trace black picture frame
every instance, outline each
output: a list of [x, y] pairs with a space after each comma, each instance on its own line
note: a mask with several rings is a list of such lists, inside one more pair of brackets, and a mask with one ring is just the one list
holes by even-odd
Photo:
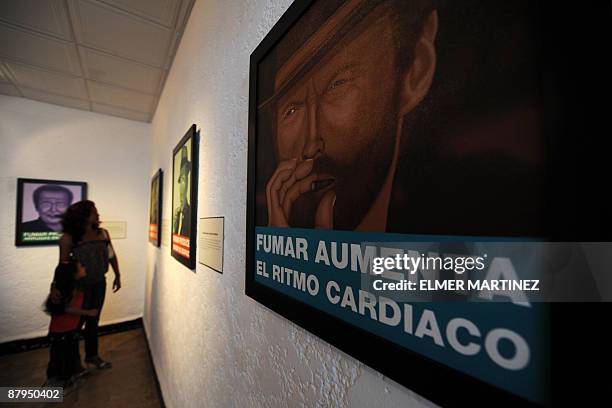
[[[198, 135], [195, 124], [192, 124], [173, 150], [172, 161], [172, 197], [171, 237], [170, 248], [172, 257], [188, 268], [194, 270], [196, 266], [197, 218], [198, 159], [199, 150]], [[187, 189], [182, 193], [179, 178], [188, 172], [182, 188]], [[190, 201], [180, 202], [181, 195]]]
[[151, 182], [150, 197], [149, 220], [149, 242], [155, 246], [160, 248], [161, 242], [162, 215], [163, 189], [163, 172], [160, 167], [152, 178]]
[[[42, 219], [40, 211], [36, 210], [40, 218], [24, 221], [23, 217], [25, 214], [24, 207], [30, 202], [30, 208], [36, 208], [34, 201], [34, 193], [30, 190], [45, 186], [49, 186], [53, 189], [68, 189], [72, 198], [66, 207], [73, 203], [87, 199], [87, 183], [79, 181], [55, 180], [23, 178], [17, 178], [17, 192], [15, 232], [15, 245], [19, 247], [28, 246], [49, 246], [56, 245], [61, 235], [61, 231], [53, 232]], [[74, 190], [80, 191], [80, 193], [77, 197]], [[25, 193], [33, 194], [28, 197], [24, 197]], [[54, 205], [51, 211], [56, 211]], [[58, 216], [53, 218], [57, 220]]]
[[[271, 138], [261, 136], [258, 110], [265, 98], [260, 95], [266, 91], [259, 80], [263, 70], [262, 61], [271, 54], [276, 46], [311, 7], [323, 0], [297, 0], [292, 5], [252, 53], [250, 59], [247, 198], [246, 231], [245, 294], [258, 302], [376, 370], [432, 401], [443, 406], [513, 406], [549, 406], [553, 398], [552, 374], [550, 369], [544, 392], [547, 396], [545, 401], [535, 402], [490, 384], [393, 343], [284, 294], [256, 281], [255, 249], [256, 221], [258, 215], [258, 176], [262, 168], [268, 164], [263, 162], [258, 149]], [[545, 218], [546, 227], [534, 234], [529, 233], [523, 236], [540, 237], [543, 230], [551, 237], [557, 233], [552, 227], [554, 216], [552, 210]], [[557, 114], [546, 94], [543, 103], [547, 121]], [[549, 26], [555, 17], [549, 14], [544, 26]], [[545, 330], [552, 331], [548, 321]], [[547, 191], [552, 197], [557, 191]], [[549, 36], [543, 41], [554, 41]], [[522, 236], [514, 233], [507, 236]], [[553, 84], [552, 79], [547, 85]]]

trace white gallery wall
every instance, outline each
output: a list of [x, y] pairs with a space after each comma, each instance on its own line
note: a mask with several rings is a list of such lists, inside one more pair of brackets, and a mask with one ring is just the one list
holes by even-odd
[[96, 203], [102, 221], [127, 221], [127, 238], [114, 241], [122, 273], [123, 287], [117, 294], [111, 291], [113, 272], [109, 271], [107, 277], [107, 296], [101, 317], [101, 324], [115, 323], [141, 317], [143, 312], [145, 275], [147, 261], [145, 257], [148, 222], [148, 203], [150, 176], [150, 124], [52, 105], [25, 99], [0, 95], [0, 260], [0, 342], [44, 336], [48, 332], [49, 317], [41, 311], [41, 306], [48, 292], [59, 253], [57, 246], [15, 247], [16, 178], [30, 178], [83, 181], [88, 182], [88, 198]]
[[171, 170], [172, 150], [193, 122], [201, 130], [198, 217], [225, 216], [224, 274], [220, 274], [200, 264], [192, 272], [170, 256], [169, 229], [165, 228], [160, 249], [149, 244], [144, 323], [165, 402], [168, 407], [281, 407], [285, 406], [324, 407], [420, 407], [433, 405], [406, 388], [399, 385], [244, 295], [247, 166], [249, 55], [293, 1], [289, 0], [198, 0], [194, 7], [152, 124], [153, 140], [150, 174], [162, 167], [164, 174], [163, 221], [168, 226], [171, 210]]

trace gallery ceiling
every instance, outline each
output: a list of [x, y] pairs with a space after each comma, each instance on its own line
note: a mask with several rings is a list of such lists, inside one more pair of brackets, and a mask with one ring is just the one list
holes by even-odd
[[49, 103], [147, 122], [151, 121], [191, 9], [195, 0], [0, 0], [0, 94], [29, 98]]

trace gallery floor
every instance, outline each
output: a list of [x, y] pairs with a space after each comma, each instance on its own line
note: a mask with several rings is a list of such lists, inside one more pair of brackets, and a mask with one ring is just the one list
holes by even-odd
[[[153, 368], [149, 356], [143, 328], [132, 330], [100, 337], [101, 356], [111, 361], [113, 365], [112, 369], [98, 370], [89, 375], [81, 387], [65, 398], [62, 407], [86, 407], [90, 408], [107, 407], [135, 407], [150, 408], [163, 406], [156, 384]], [[0, 386], [39, 386], [44, 383], [46, 377], [45, 372], [48, 361], [48, 348], [44, 348], [26, 352], [7, 355], [0, 357]], [[14, 405], [22, 408], [40, 406], [58, 407], [58, 404], [28, 404], [20, 403]]]

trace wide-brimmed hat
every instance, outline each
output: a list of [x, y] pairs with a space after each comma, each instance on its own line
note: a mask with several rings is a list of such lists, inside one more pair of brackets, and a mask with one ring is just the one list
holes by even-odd
[[342, 40], [361, 21], [373, 10], [379, 5], [388, 0], [358, 0], [334, 1], [328, 0], [315, 4], [320, 10], [308, 10], [301, 19], [287, 32], [285, 36], [277, 45], [271, 55], [274, 67], [267, 71], [274, 77], [265, 79], [272, 81], [268, 85], [268, 93], [264, 89], [257, 109], [264, 109], [273, 105], [275, 101], [300, 80], [315, 66], [328, 51]]

